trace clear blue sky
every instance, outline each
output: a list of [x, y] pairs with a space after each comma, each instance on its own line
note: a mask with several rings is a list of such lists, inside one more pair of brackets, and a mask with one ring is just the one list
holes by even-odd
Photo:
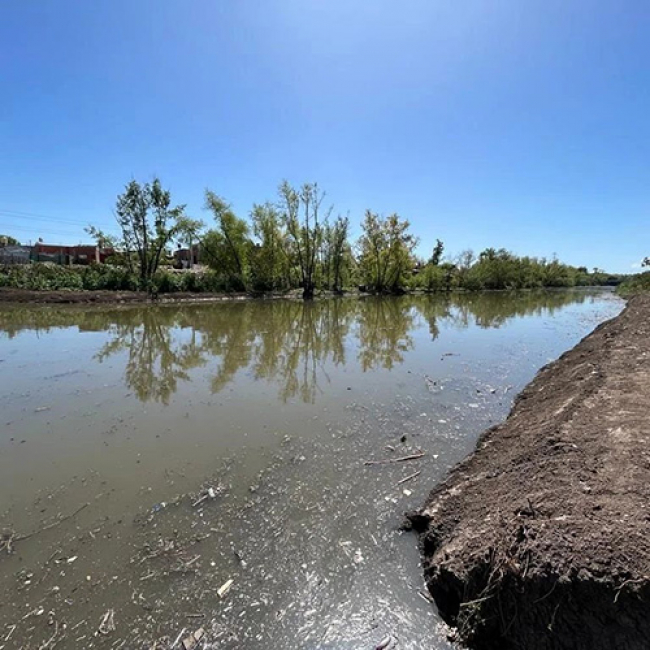
[[243, 217], [254, 203], [274, 198], [278, 181], [318, 180], [339, 212], [349, 212], [356, 231], [365, 208], [409, 218], [426, 254], [440, 236], [450, 253], [501, 245], [523, 255], [558, 256], [571, 263], [628, 273], [650, 250], [650, 3], [646, 0], [164, 0], [39, 0], [4, 1], [0, 5], [0, 230], [19, 238], [74, 243], [83, 239], [83, 223], [110, 227], [115, 198], [129, 179], [148, 180], [156, 173], [191, 214], [207, 219], [202, 207], [205, 186], [228, 198]]

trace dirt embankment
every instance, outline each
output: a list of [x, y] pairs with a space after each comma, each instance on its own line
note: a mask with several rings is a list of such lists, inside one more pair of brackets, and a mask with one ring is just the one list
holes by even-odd
[[[79, 290], [34, 290], [0, 287], [0, 303], [59, 304], [109, 304], [142, 303], [217, 302], [239, 301], [244, 300], [302, 299], [302, 291], [294, 290], [287, 292], [266, 292], [262, 293], [246, 292], [219, 293], [215, 292], [174, 292], [157, 294], [153, 297], [145, 291]], [[328, 291], [322, 291], [317, 294], [317, 298], [339, 297], [343, 295], [362, 296], [362, 292], [352, 291], [343, 293]]]
[[[48, 290], [34, 290], [7, 288], [0, 288], [0, 303], [32, 303], [55, 304], [99, 304], [165, 302], [211, 302], [237, 300], [252, 297], [248, 294], [242, 293], [225, 294], [221, 293], [200, 293], [180, 292], [160, 294], [153, 300], [150, 295], [145, 292], [129, 291], [116, 291]], [[276, 297], [273, 293], [266, 297]]]
[[508, 420], [484, 433], [473, 455], [453, 470], [446, 481], [432, 492], [424, 508], [410, 517], [419, 533], [426, 580], [443, 618], [457, 629], [457, 638], [469, 647], [479, 649], [640, 650], [650, 648], [650, 295], [634, 297], [619, 317], [600, 326], [576, 347], [545, 368], [518, 397]]

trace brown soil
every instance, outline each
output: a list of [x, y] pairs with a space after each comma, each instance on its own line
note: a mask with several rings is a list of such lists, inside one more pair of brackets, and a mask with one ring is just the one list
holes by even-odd
[[[0, 288], [0, 303], [84, 303], [89, 304], [140, 303], [152, 302], [151, 298], [146, 292], [126, 291], [97, 291], [53, 290], [42, 291], [7, 288]], [[241, 299], [251, 297], [247, 294], [198, 293], [179, 292], [167, 294], [160, 294], [153, 302], [204, 302]]]
[[453, 471], [444, 483], [432, 491], [424, 508], [409, 517], [419, 533], [426, 583], [444, 619], [456, 629], [457, 638], [467, 646], [482, 650], [502, 649], [623, 650], [650, 649], [650, 325], [650, 295], [634, 297], [620, 316], [602, 325], [559, 360], [545, 367], [518, 397], [508, 420], [483, 434], [474, 453]]

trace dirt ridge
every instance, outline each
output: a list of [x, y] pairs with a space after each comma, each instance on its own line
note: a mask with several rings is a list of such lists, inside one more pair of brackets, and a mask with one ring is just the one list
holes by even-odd
[[650, 648], [650, 350], [650, 295], [634, 297], [618, 317], [601, 325], [575, 347], [544, 368], [518, 396], [507, 421], [483, 433], [473, 454], [451, 472], [446, 481], [432, 491], [423, 509], [409, 516], [419, 535], [426, 583], [445, 621], [456, 628], [457, 639], [469, 647], [483, 650], [519, 648], [553, 650], [618, 650]]

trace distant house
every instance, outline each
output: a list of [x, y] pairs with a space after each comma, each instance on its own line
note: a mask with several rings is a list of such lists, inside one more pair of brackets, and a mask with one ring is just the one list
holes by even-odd
[[32, 249], [30, 246], [12, 245], [0, 246], [0, 264], [8, 265], [17, 264], [29, 264], [31, 260], [31, 255]]
[[27, 264], [33, 262], [48, 262], [63, 265], [85, 265], [95, 263], [105, 263], [108, 257], [115, 253], [115, 249], [93, 245], [81, 245], [71, 246], [46, 244], [40, 240], [33, 246], [10, 245], [0, 241], [0, 264]]
[[180, 244], [173, 254], [175, 268], [188, 268], [190, 265], [190, 260], [192, 266], [199, 264], [201, 250], [200, 248], [200, 244], [196, 244], [192, 246], [191, 253], [189, 248], [180, 248]]
[[47, 244], [39, 242], [32, 247], [32, 260], [38, 262], [52, 262], [58, 264], [65, 265], [78, 264], [82, 265], [94, 263], [104, 263], [108, 257], [114, 253], [113, 249], [109, 248], [101, 248], [96, 245], [86, 245], [68, 246]]

